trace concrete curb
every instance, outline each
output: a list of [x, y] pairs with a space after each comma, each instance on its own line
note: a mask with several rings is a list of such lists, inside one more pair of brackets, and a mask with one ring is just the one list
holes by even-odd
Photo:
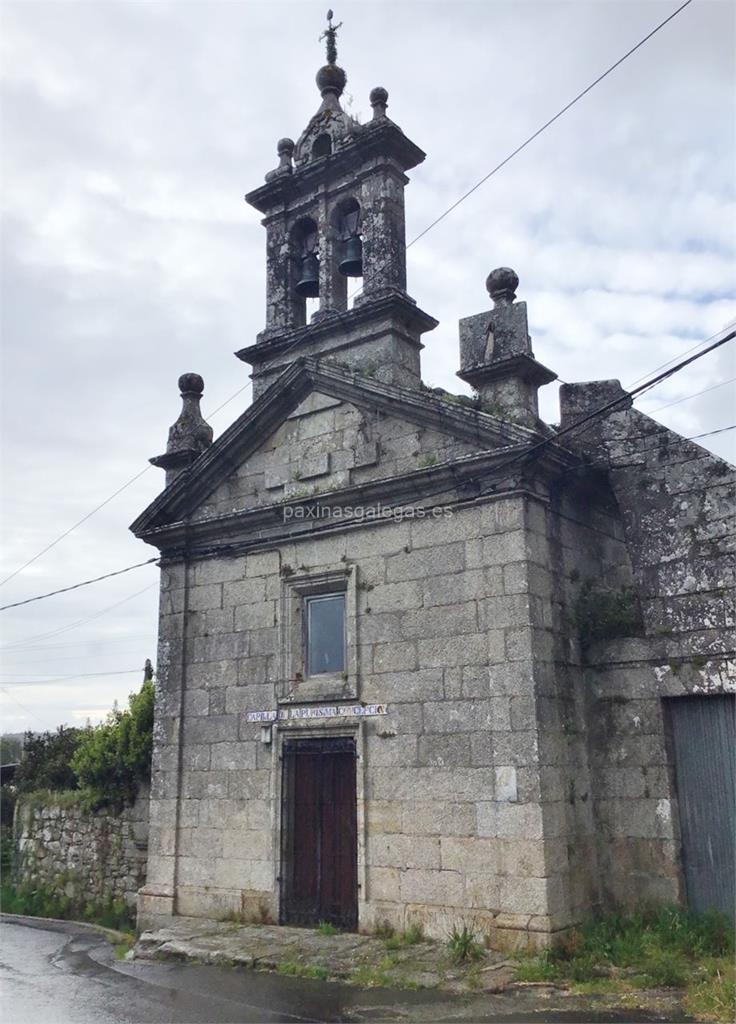
[[5, 912], [0, 912], [0, 923], [4, 921], [32, 927], [43, 927], [50, 930], [59, 931], [66, 931], [69, 927], [102, 935], [106, 939], [112, 943], [116, 943], [137, 938], [132, 933], [122, 932], [89, 922], [85, 922], [68, 919], [58, 919], [25, 915], [12, 914]]

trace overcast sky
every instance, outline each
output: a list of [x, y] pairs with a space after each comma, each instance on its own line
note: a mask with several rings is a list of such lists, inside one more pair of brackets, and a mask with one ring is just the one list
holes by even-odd
[[[177, 376], [195, 370], [206, 378], [204, 412], [216, 408], [247, 381], [248, 368], [231, 354], [254, 340], [264, 321], [264, 230], [242, 198], [277, 162], [275, 143], [284, 134], [296, 139], [321, 101], [313, 77], [323, 61], [324, 2], [12, 3], [2, 5], [3, 309], [3, 578], [119, 488], [165, 447], [168, 427], [178, 414]], [[734, 7], [730, 2], [696, 1], [409, 252], [409, 291], [441, 325], [425, 339], [424, 380], [458, 392], [457, 319], [489, 308], [483, 279], [498, 264], [515, 267], [528, 308], [536, 356], [566, 381], [618, 377], [626, 386], [724, 327], [734, 316]], [[389, 114], [428, 155], [407, 189], [407, 232], [410, 239], [677, 6], [677, 1], [426, 2], [335, 0], [339, 61], [349, 74], [345, 101], [364, 121], [370, 115], [369, 90], [379, 84], [389, 89]], [[4, 732], [97, 720], [139, 684], [145, 657], [155, 658], [157, 568], [152, 567], [3, 614], [2, 710]], [[156, 553], [129, 534], [128, 525], [164, 485], [161, 471], [152, 469], [0, 591], [5, 604], [132, 564]], [[733, 344], [702, 360], [642, 398], [639, 407], [688, 437], [735, 423], [733, 384], [681, 401], [736, 375]], [[250, 402], [249, 388], [211, 420], [217, 436]], [[733, 460], [736, 431], [703, 439], [702, 445]], [[557, 421], [557, 384], [541, 392], [544, 418]]]

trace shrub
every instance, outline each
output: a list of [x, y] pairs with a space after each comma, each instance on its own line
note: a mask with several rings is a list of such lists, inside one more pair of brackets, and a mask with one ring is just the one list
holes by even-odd
[[0, 827], [0, 876], [7, 878], [12, 869], [15, 856], [15, 843], [11, 828], [4, 825]]
[[0, 736], [0, 763], [4, 765], [17, 763], [21, 760], [22, 746], [21, 740], [18, 735], [8, 734], [4, 734]]
[[586, 648], [596, 641], [642, 635], [642, 619], [640, 605], [635, 591], [630, 588], [622, 588], [617, 591], [608, 591], [597, 588], [592, 581], [586, 581], [581, 587], [575, 607], [574, 616], [582, 648]]
[[78, 785], [76, 776], [72, 767], [72, 760], [82, 737], [89, 731], [61, 726], [54, 732], [47, 732], [36, 734], [28, 731], [25, 735], [22, 757], [14, 780], [16, 789], [19, 794], [26, 793], [41, 789], [56, 791], [76, 789]]
[[0, 787], [0, 825], [4, 826], [11, 827], [13, 823], [15, 803], [16, 803], [16, 791], [14, 787], [6, 784]]
[[72, 768], [81, 791], [83, 806], [89, 811], [105, 806], [119, 808], [134, 801], [140, 784], [150, 780], [154, 705], [154, 683], [148, 679], [143, 685], [139, 693], [129, 695], [129, 709], [125, 711], [113, 710], [105, 722], [93, 729], [85, 730], [72, 759]]

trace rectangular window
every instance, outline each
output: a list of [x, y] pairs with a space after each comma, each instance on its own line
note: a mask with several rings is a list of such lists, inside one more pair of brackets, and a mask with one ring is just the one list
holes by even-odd
[[332, 673], [344, 672], [346, 663], [346, 610], [345, 593], [305, 597], [306, 613], [305, 617], [306, 633], [305, 639], [306, 655], [305, 659], [308, 676]]

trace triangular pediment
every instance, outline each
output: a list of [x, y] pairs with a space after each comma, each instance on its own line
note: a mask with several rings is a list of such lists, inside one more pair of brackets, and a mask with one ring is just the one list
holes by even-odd
[[297, 361], [152, 503], [130, 527], [138, 537], [172, 523], [208, 518], [398, 477], [488, 450], [508, 450], [539, 438], [534, 432], [427, 391], [397, 388], [305, 357]]

